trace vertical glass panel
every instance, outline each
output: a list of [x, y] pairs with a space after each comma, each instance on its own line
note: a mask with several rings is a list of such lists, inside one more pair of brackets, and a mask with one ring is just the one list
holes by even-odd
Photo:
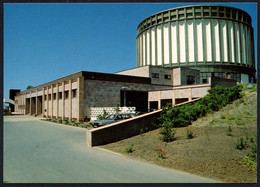
[[172, 63], [177, 63], [177, 34], [176, 29], [177, 31], [176, 23], [172, 23], [171, 26], [171, 37], [172, 45], [171, 43], [172, 47]]
[[197, 53], [198, 61], [201, 62], [203, 61], [203, 47], [202, 32], [202, 22], [200, 20], [196, 20], [196, 24], [197, 36]]
[[193, 21], [187, 21], [188, 37], [188, 45], [189, 51], [188, 49], [189, 53], [189, 62], [193, 62], [195, 61], [194, 56], [194, 32], [193, 25]]
[[179, 24], [179, 44], [180, 58], [180, 62], [182, 63], [186, 62], [186, 48], [185, 50], [186, 45], [184, 44], [186, 44], [185, 39], [185, 23], [184, 21], [180, 21]]
[[169, 24], [164, 24], [163, 31], [163, 35], [164, 51], [164, 64], [169, 64]]
[[162, 25], [158, 25], [160, 26], [157, 26], [157, 65], [162, 65], [162, 38], [161, 40], [162, 34]]
[[156, 32], [155, 28], [152, 28], [151, 33], [151, 45], [152, 43], [151, 47], [151, 51], [152, 55], [151, 54], [152, 58], [151, 61], [152, 65], [156, 65], [156, 52], [155, 48], [156, 50], [155, 45], [155, 40], [156, 42], [155, 37], [155, 32]]

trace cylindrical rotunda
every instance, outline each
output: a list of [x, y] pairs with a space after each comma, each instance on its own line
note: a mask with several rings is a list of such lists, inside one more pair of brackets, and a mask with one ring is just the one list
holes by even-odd
[[157, 13], [146, 18], [138, 25], [137, 34], [137, 67], [150, 65], [154, 66], [177, 67], [186, 67], [200, 70], [201, 74], [201, 82], [207, 81], [207, 77], [212, 76], [235, 79], [239, 82], [247, 83], [254, 79], [255, 75], [254, 33], [252, 26], [252, 20], [248, 13], [239, 9], [230, 7], [215, 5], [198, 5], [194, 6], [188, 6], [170, 9]]

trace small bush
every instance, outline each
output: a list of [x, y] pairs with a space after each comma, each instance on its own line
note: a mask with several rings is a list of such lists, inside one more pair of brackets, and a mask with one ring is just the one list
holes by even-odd
[[232, 130], [231, 126], [229, 126], [227, 131], [226, 132], [227, 136], [232, 136]]
[[188, 139], [192, 139], [194, 136], [193, 131], [188, 129], [186, 132], [187, 136]]
[[61, 118], [60, 120], [59, 118], [58, 123], [60, 123], [61, 125], [62, 121]]
[[174, 140], [174, 136], [176, 132], [174, 129], [168, 128], [162, 128], [160, 132], [163, 136], [161, 139], [165, 142], [170, 142]]
[[103, 110], [103, 114], [102, 115], [98, 115], [97, 118], [98, 120], [102, 120], [106, 118], [108, 116], [108, 112], [107, 114], [106, 110]]
[[126, 148], [126, 153], [132, 153], [134, 151], [133, 148], [133, 143], [132, 145]]
[[157, 152], [158, 157], [163, 159], [167, 157], [166, 156], [167, 152], [164, 151], [160, 148], [156, 150]]
[[236, 148], [241, 150], [245, 148], [246, 146], [246, 142], [245, 142], [243, 137], [239, 137], [241, 138], [238, 140], [239, 141], [235, 143], [236, 147]]

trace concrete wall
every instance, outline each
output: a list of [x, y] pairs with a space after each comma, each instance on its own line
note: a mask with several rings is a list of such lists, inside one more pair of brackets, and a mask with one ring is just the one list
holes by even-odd
[[153, 124], [155, 121], [160, 115], [161, 110], [160, 110], [149, 113], [122, 121], [108, 125], [90, 130], [86, 132], [86, 142], [89, 147], [100, 145], [117, 141], [140, 134], [141, 129], [145, 129], [150, 130], [155, 129], [155, 126]]
[[147, 66], [143, 67], [135, 68], [123, 71], [121, 71], [114, 74], [127, 75], [134, 76], [145, 77], [149, 77], [149, 66]]
[[[156, 121], [156, 120], [160, 115], [162, 110], [161, 109], [156, 111], [145, 114], [132, 118], [118, 122], [101, 127], [92, 129], [86, 132], [86, 142], [87, 146], [91, 146], [90, 147], [109, 143], [122, 140], [133, 136], [136, 135], [140, 134], [141, 129], [146, 130], [151, 130], [157, 128], [153, 125]], [[190, 101], [181, 104], [175, 105], [178, 106], [198, 100], [198, 99]]]

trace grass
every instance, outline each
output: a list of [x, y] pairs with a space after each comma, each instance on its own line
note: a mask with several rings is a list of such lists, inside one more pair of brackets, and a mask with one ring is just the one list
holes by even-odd
[[[117, 142], [100, 146], [101, 147], [150, 163], [191, 173], [221, 181], [231, 183], [256, 183], [256, 172], [253, 168], [255, 167], [251, 149], [255, 143], [257, 136], [257, 115], [256, 111], [257, 107], [257, 97], [254, 91], [244, 89], [245, 96], [241, 99], [239, 99], [221, 109], [217, 112], [210, 114], [193, 122], [191, 126], [178, 128], [174, 136], [174, 141], [168, 143], [161, 141], [160, 129], [158, 129], [148, 132]], [[156, 150], [159, 148], [167, 152], [167, 159], [160, 159]], [[126, 154], [126, 149], [132, 145], [135, 145], [135, 150], [130, 154]], [[188, 130], [197, 135], [189, 140], [187, 134]], [[236, 149], [237, 146], [244, 147], [241, 149]]]

